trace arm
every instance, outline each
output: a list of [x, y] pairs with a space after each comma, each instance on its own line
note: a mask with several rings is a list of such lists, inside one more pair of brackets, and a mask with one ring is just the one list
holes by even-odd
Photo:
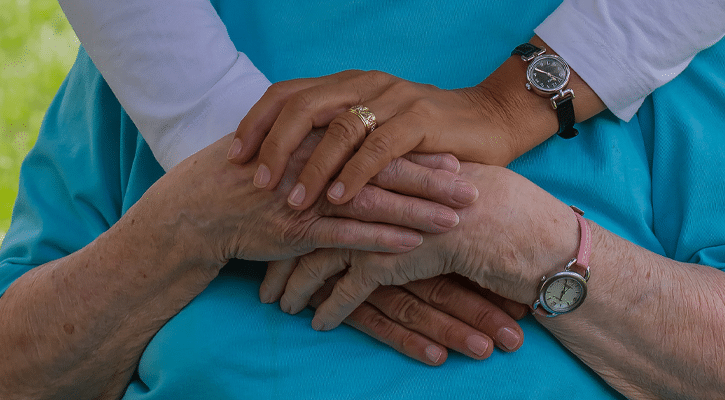
[[[8, 351], [4, 362], [0, 364], [0, 391], [4, 398], [52, 397], [67, 393], [75, 398], [115, 398], [122, 394], [148, 341], [166, 322], [206, 287], [229, 258], [260, 260], [291, 257], [311, 251], [316, 247], [343, 245], [378, 251], [399, 251], [419, 243], [421, 237], [413, 231], [382, 224], [364, 223], [348, 219], [363, 214], [367, 220], [414, 227], [433, 232], [447, 231], [458, 220], [454, 211], [439, 204], [405, 197], [375, 188], [363, 192], [363, 200], [340, 207], [322, 203], [317, 211], [290, 214], [283, 202], [290, 185], [279, 194], [254, 190], [250, 183], [253, 173], [252, 167], [237, 167], [227, 163], [223, 156], [227, 141], [221, 140], [168, 172], [112, 227], [89, 244], [67, 256], [34, 268], [16, 280], [0, 299], [0, 346]], [[428, 193], [440, 202], [465, 205], [475, 198], [453, 200], [455, 188], [465, 184], [453, 174], [445, 171], [424, 173], [406, 162], [397, 164], [380, 176], [381, 184], [396, 181], [401, 191]], [[449, 157], [439, 157], [432, 163], [451, 164]], [[51, 246], [62, 239], [42, 240]], [[71, 212], [52, 215], [58, 219]], [[18, 239], [8, 238], [8, 245]], [[517, 326], [509, 319], [505, 324]]]
[[[285, 195], [257, 191], [250, 185], [253, 169], [234, 167], [223, 159], [226, 140], [221, 140], [172, 170], [152, 186], [137, 204], [107, 231], [86, 246], [67, 256], [34, 268], [15, 281], [0, 299], [0, 347], [7, 349], [5, 361], [0, 364], [0, 391], [4, 398], [53, 398], [65, 393], [74, 398], [116, 398], [122, 394], [148, 341], [166, 322], [207, 286], [228, 259], [237, 258], [264, 260], [289, 257], [308, 252], [319, 246], [340, 245], [395, 251], [419, 243], [420, 237], [412, 231], [379, 224], [368, 224], [346, 219], [355, 215], [366, 215], [368, 220], [377, 220], [394, 224], [406, 223], [420, 229], [440, 232], [451, 228], [437, 224], [436, 215], [448, 222], [458, 220], [453, 211], [437, 203], [416, 203], [415, 210], [410, 210], [411, 200], [372, 188], [365, 201], [340, 207], [332, 207], [321, 203], [319, 212], [290, 214], [283, 201]], [[450, 196], [445, 189], [456, 185], [455, 175], [448, 173], [438, 176], [434, 173], [426, 176], [440, 181], [432, 185], [443, 189], [437, 194], [442, 202]], [[417, 190], [406, 165], [398, 165], [398, 175], [392, 174], [389, 178], [409, 185], [412, 192]]]
[[[722, 357], [725, 346], [721, 333], [725, 328], [725, 274], [711, 267], [674, 261], [653, 253], [620, 238], [591, 222], [593, 242], [590, 261], [591, 273], [587, 298], [583, 306], [573, 312], [550, 319], [537, 317], [559, 340], [614, 388], [630, 398], [719, 398], [725, 388], [725, 364]], [[339, 253], [325, 262], [294, 270], [286, 289], [296, 288], [286, 299], [293, 305], [305, 300], [303, 294], [316, 285], [318, 279], [349, 267], [330, 296], [317, 310], [312, 326], [318, 329], [331, 329], [352, 305], [365, 298], [371, 287], [381, 284], [398, 284], [443, 273], [458, 272], [506, 298], [525, 304], [533, 304], [541, 277], [560, 271], [577, 252], [579, 232], [573, 213], [567, 206], [519, 175], [505, 169], [468, 165], [464, 175], [488, 189], [474, 205], [461, 212], [461, 225], [454, 231], [435, 237], [427, 237], [423, 246], [403, 256], [363, 255], [356, 253]]]
[[238, 53], [224, 25], [208, 0], [187, 0], [175, 2], [173, 7], [161, 2], [138, 0], [114, 2], [79, 0], [61, 0], [60, 4], [84, 47], [122, 105], [141, 132], [160, 164], [168, 170], [187, 157], [235, 129], [239, 121], [269, 86], [269, 82], [244, 54]]

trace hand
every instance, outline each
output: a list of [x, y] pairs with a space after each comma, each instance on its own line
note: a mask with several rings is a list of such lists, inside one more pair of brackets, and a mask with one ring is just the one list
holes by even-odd
[[[511, 139], [512, 122], [508, 120], [496, 97], [484, 86], [455, 90], [443, 90], [433, 86], [410, 82], [382, 72], [347, 71], [320, 78], [294, 80], [273, 85], [241, 122], [228, 156], [234, 163], [243, 163], [250, 160], [259, 150], [259, 167], [255, 180], [256, 187], [274, 188], [280, 181], [290, 156], [312, 128], [330, 125], [324, 137], [306, 164], [288, 201], [293, 209], [305, 209], [312, 205], [336, 173], [341, 172], [327, 193], [332, 204], [341, 204], [349, 200], [376, 174], [397, 157], [412, 151], [434, 153], [449, 152], [461, 159], [505, 166], [516, 156]], [[366, 129], [358, 116], [346, 111], [355, 104], [363, 104], [376, 114], [378, 128], [366, 136]]]
[[[542, 276], [558, 270], [576, 255], [579, 239], [578, 225], [571, 209], [531, 182], [507, 169], [475, 164], [462, 164], [461, 175], [485, 190], [475, 204], [459, 211], [461, 222], [455, 229], [441, 235], [426, 235], [423, 245], [409, 253], [397, 255], [351, 251], [319, 251], [309, 254], [294, 270], [287, 280], [284, 276], [270, 277], [287, 284], [280, 304], [288, 304], [291, 311], [297, 310], [306, 305], [310, 297], [323, 283], [326, 278], [344, 270], [345, 274], [336, 284], [329, 298], [317, 309], [312, 327], [321, 331], [334, 328], [380, 285], [403, 285], [409, 282], [444, 274], [455, 273], [468, 277], [479, 285], [503, 297], [522, 304], [532, 304], [536, 297], [536, 289]], [[269, 283], [276, 288], [280, 283]], [[324, 256], [324, 262], [315, 259]]]
[[[156, 202], [148, 218], [161, 218], [178, 235], [192, 235], [182, 238], [193, 252], [193, 258], [199, 257], [199, 252], [212, 254], [212, 258], [222, 264], [233, 257], [254, 260], [284, 259], [306, 253], [320, 247], [341, 247], [375, 251], [407, 251], [420, 244], [421, 236], [415, 229], [427, 232], [444, 232], [458, 224], [457, 214], [448, 206], [461, 207], [473, 202], [477, 195], [476, 188], [450, 172], [422, 167], [404, 159], [398, 160], [374, 180], [380, 187], [368, 186], [354, 201], [342, 206], [333, 206], [322, 201], [307, 211], [290, 211], [284, 203], [297, 172], [319, 140], [319, 136], [311, 135], [294, 155], [285, 179], [276, 191], [258, 191], [251, 184], [254, 171], [250, 165], [239, 166], [228, 163], [222, 156], [230, 136], [224, 138], [193, 156], [171, 171], [149, 190], [143, 200]], [[454, 169], [458, 164], [448, 156], [424, 157], [412, 158]], [[432, 198], [435, 202], [410, 197], [405, 195]], [[397, 194], [383, 189], [394, 189]]]
[[[391, 286], [380, 286], [344, 321], [349, 325], [392, 347], [401, 353], [429, 365], [442, 365], [447, 357], [447, 349], [452, 349], [475, 359], [482, 360], [492, 355], [493, 343], [505, 352], [516, 351], [523, 343], [523, 332], [515, 320], [522, 318], [528, 313], [528, 307], [501, 298], [472, 284], [459, 276], [445, 276], [409, 283], [403, 287]], [[278, 300], [285, 286], [272, 287], [268, 284], [277, 279], [265, 278], [260, 290], [260, 296], [267, 304]], [[290, 275], [298, 260], [287, 260], [279, 262], [270, 262], [267, 276]], [[317, 308], [330, 294], [339, 274], [330, 279], [312, 296], [310, 305]], [[289, 304], [281, 304], [282, 309], [287, 312], [300, 310], [288, 310]]]

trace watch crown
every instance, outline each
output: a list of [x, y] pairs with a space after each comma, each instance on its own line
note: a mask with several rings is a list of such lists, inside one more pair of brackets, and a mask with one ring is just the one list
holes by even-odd
[[526, 83], [526, 85], [525, 85], [527, 90], [531, 91], [532, 89], [532, 87], [530, 83]]

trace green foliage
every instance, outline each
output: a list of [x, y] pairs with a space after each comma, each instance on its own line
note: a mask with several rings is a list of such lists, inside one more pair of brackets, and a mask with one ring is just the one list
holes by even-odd
[[0, 77], [0, 244], [9, 226], [13, 204], [17, 195], [19, 169], [23, 159], [35, 141], [44, 113], [74, 60], [79, 44], [56, 0], [0, 0]]

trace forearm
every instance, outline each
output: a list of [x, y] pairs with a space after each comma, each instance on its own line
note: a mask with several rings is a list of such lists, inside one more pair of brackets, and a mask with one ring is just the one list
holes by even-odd
[[0, 371], [0, 392], [3, 398], [120, 398], [135, 369], [143, 349], [156, 332], [174, 315], [207, 286], [220, 267], [187, 256], [194, 253], [178, 237], [185, 232], [178, 226], [168, 226], [174, 221], [159, 219], [152, 223], [148, 211], [135, 206], [111, 229], [84, 248], [66, 257], [36, 268], [18, 279], [0, 299], [0, 348], [7, 349]]
[[647, 251], [593, 224], [594, 243], [590, 265], [592, 271], [587, 298], [583, 305], [573, 313], [550, 318], [537, 317], [539, 321], [555, 335], [559, 340], [616, 389], [630, 398], [647, 399], [680, 398], [719, 399], [725, 391], [725, 340], [722, 334], [725, 330], [725, 274], [716, 269], [705, 266], [677, 262]]

